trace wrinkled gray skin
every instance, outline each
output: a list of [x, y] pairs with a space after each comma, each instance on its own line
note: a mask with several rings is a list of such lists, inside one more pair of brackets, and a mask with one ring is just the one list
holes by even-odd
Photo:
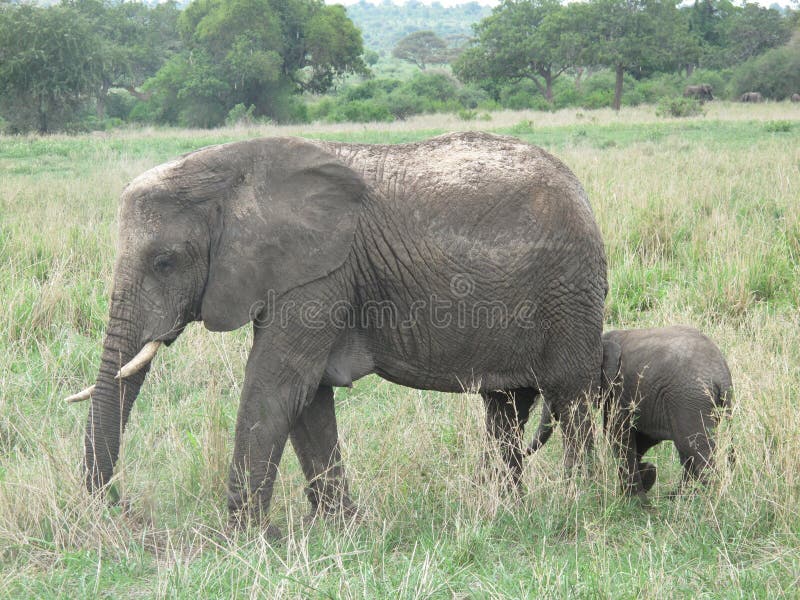
[[[285, 442], [290, 439], [309, 484], [307, 491], [313, 510], [325, 513], [353, 512], [340, 459], [332, 386], [347, 386], [370, 372], [407, 387], [454, 392], [479, 389], [486, 404], [488, 434], [501, 442], [512, 477], [519, 477], [522, 432], [529, 408], [540, 388], [560, 411], [575, 405], [576, 417], [562, 421], [568, 466], [576, 462], [588, 445], [586, 398], [600, 369], [603, 307], [607, 289], [604, 247], [584, 190], [568, 168], [546, 152], [512, 138], [464, 132], [407, 145], [359, 145], [276, 138], [251, 140], [206, 148], [150, 170], [133, 181], [122, 194], [119, 215], [119, 239], [109, 323], [86, 430], [86, 484], [91, 491], [100, 490], [110, 481], [124, 428], [147, 369], [120, 382], [113, 379], [117, 369], [152, 340], [174, 341], [189, 322], [201, 320], [210, 331], [230, 331], [254, 320], [254, 338], [241, 395], [228, 488], [228, 505], [234, 525], [266, 515]], [[506, 323], [487, 323], [491, 306], [520, 311]]]
[[685, 88], [683, 95], [685, 97], [695, 98], [701, 102], [711, 101], [714, 99], [712, 93], [713, 87], [709, 84], [701, 84], [697, 85], [690, 85]]
[[800, 102], [800, 93], [793, 93], [791, 97], [791, 102], [795, 103]]
[[[718, 347], [698, 330], [687, 326], [611, 331], [603, 334], [602, 390], [604, 394], [604, 424], [622, 461], [620, 475], [627, 492], [642, 497], [654, 484], [656, 477], [655, 465], [642, 461], [642, 456], [659, 441], [673, 440], [685, 471], [681, 485], [691, 479], [706, 480], [706, 469], [711, 466], [714, 448], [713, 430], [718, 423], [719, 408], [728, 413], [730, 406], [731, 378], [728, 366]], [[539, 428], [528, 450], [534, 453], [549, 439], [559, 414], [545, 401]]]
[[745, 92], [740, 97], [740, 102], [747, 103], [758, 103], [763, 102], [763, 98], [761, 93], [757, 92]]

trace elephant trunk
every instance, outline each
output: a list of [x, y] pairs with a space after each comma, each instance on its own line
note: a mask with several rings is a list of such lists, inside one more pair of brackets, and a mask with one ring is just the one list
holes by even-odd
[[85, 438], [85, 482], [89, 492], [98, 492], [110, 481], [119, 452], [121, 438], [132, 407], [149, 368], [149, 362], [136, 372], [124, 378], [117, 378], [119, 371], [139, 353], [141, 344], [138, 329], [133, 326], [135, 320], [121, 310], [117, 301], [112, 307], [112, 313], [106, 333], [100, 368], [94, 388], [91, 393], [91, 405], [88, 416]]

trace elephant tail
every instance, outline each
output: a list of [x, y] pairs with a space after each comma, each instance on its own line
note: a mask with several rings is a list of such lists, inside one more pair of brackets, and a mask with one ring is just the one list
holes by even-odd
[[[731, 417], [733, 394], [733, 389], [729, 381], [722, 385], [715, 383], [714, 388], [714, 398], [715, 404], [720, 411], [720, 418], [730, 419]], [[727, 456], [728, 465], [731, 469], [735, 466], [736, 460], [734, 447], [731, 445], [728, 449]]]
[[719, 382], [715, 382], [713, 388], [714, 401], [717, 408], [721, 409], [722, 414], [727, 418], [730, 418], [733, 396], [733, 391], [732, 386], [728, 383], [720, 384]]

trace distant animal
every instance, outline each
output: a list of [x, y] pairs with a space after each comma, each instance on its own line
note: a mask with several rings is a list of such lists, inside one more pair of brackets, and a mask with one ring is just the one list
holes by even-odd
[[704, 102], [713, 100], [712, 87], [710, 84], [701, 84], [697, 85], [690, 85], [686, 87], [683, 93], [683, 97], [693, 98], [699, 100], [701, 103]]
[[763, 96], [758, 92], [745, 92], [740, 97], [740, 101], [744, 103], [758, 103], [763, 102]]
[[[656, 465], [642, 461], [642, 456], [659, 441], [673, 440], [685, 471], [678, 492], [688, 480], [695, 479], [705, 482], [707, 470], [711, 465], [715, 443], [711, 433], [718, 423], [718, 410], [729, 411], [732, 385], [730, 372], [725, 359], [716, 344], [696, 329], [685, 325], [659, 328], [622, 330], [606, 332], [603, 336], [602, 388], [604, 400], [604, 425], [617, 452], [624, 460], [620, 468], [620, 476], [627, 492], [645, 499], [644, 495], [656, 481]], [[539, 428], [528, 449], [529, 453], [538, 450], [550, 437], [555, 420], [560, 417], [545, 400]]]
[[800, 93], [793, 93], [791, 97], [791, 102], [795, 103], [800, 102]]

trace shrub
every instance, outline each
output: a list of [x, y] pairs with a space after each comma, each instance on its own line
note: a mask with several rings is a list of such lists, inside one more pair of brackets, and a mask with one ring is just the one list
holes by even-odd
[[735, 69], [730, 88], [732, 96], [737, 97], [744, 92], [753, 91], [761, 92], [764, 97], [776, 100], [781, 100], [789, 97], [800, 89], [800, 38], [783, 47], [776, 48], [745, 62]]
[[424, 112], [425, 108], [425, 103], [422, 99], [410, 92], [403, 89], [400, 89], [389, 95], [386, 101], [387, 108], [392, 115], [398, 119], [403, 120], [410, 116]]
[[693, 98], [677, 97], [672, 98], [665, 98], [659, 104], [656, 110], [656, 115], [662, 117], [688, 117], [692, 116], [703, 115], [705, 111], [701, 103], [697, 100]]
[[375, 100], [358, 100], [337, 105], [335, 109], [328, 115], [327, 120], [335, 122], [386, 122], [394, 120], [394, 116], [390, 111], [386, 104]]
[[765, 131], [775, 133], [786, 133], [791, 131], [793, 124], [791, 121], [784, 120], [768, 121], [764, 127]]
[[466, 85], [457, 90], [455, 98], [465, 109], [475, 109], [481, 106], [486, 106], [492, 103], [490, 96], [487, 92], [473, 85]]
[[576, 87], [574, 79], [562, 76], [553, 84], [553, 102], [554, 108], [562, 108], [570, 106], [575, 106], [579, 105], [581, 96], [580, 90]]
[[635, 87], [643, 102], [650, 103], [655, 103], [665, 98], [678, 96], [682, 94], [687, 84], [681, 76], [676, 74], [661, 74], [653, 77], [649, 79], [638, 82]]
[[384, 96], [392, 91], [401, 85], [401, 81], [396, 79], [381, 78], [379, 79], [371, 79], [356, 85], [345, 88], [339, 96], [343, 101], [364, 100]]
[[611, 106], [613, 102], [614, 94], [613, 90], [602, 89], [598, 89], [584, 96], [580, 104], [581, 107], [587, 109], [593, 109], [606, 108]]
[[439, 71], [421, 72], [417, 73], [408, 81], [401, 86], [401, 88], [413, 94], [429, 100], [444, 102], [451, 100], [455, 97], [457, 90], [457, 82], [452, 76], [445, 72]]
[[225, 124], [229, 126], [240, 125], [252, 125], [255, 121], [254, 113], [255, 109], [254, 105], [247, 106], [243, 103], [238, 103], [228, 113], [225, 120]]

